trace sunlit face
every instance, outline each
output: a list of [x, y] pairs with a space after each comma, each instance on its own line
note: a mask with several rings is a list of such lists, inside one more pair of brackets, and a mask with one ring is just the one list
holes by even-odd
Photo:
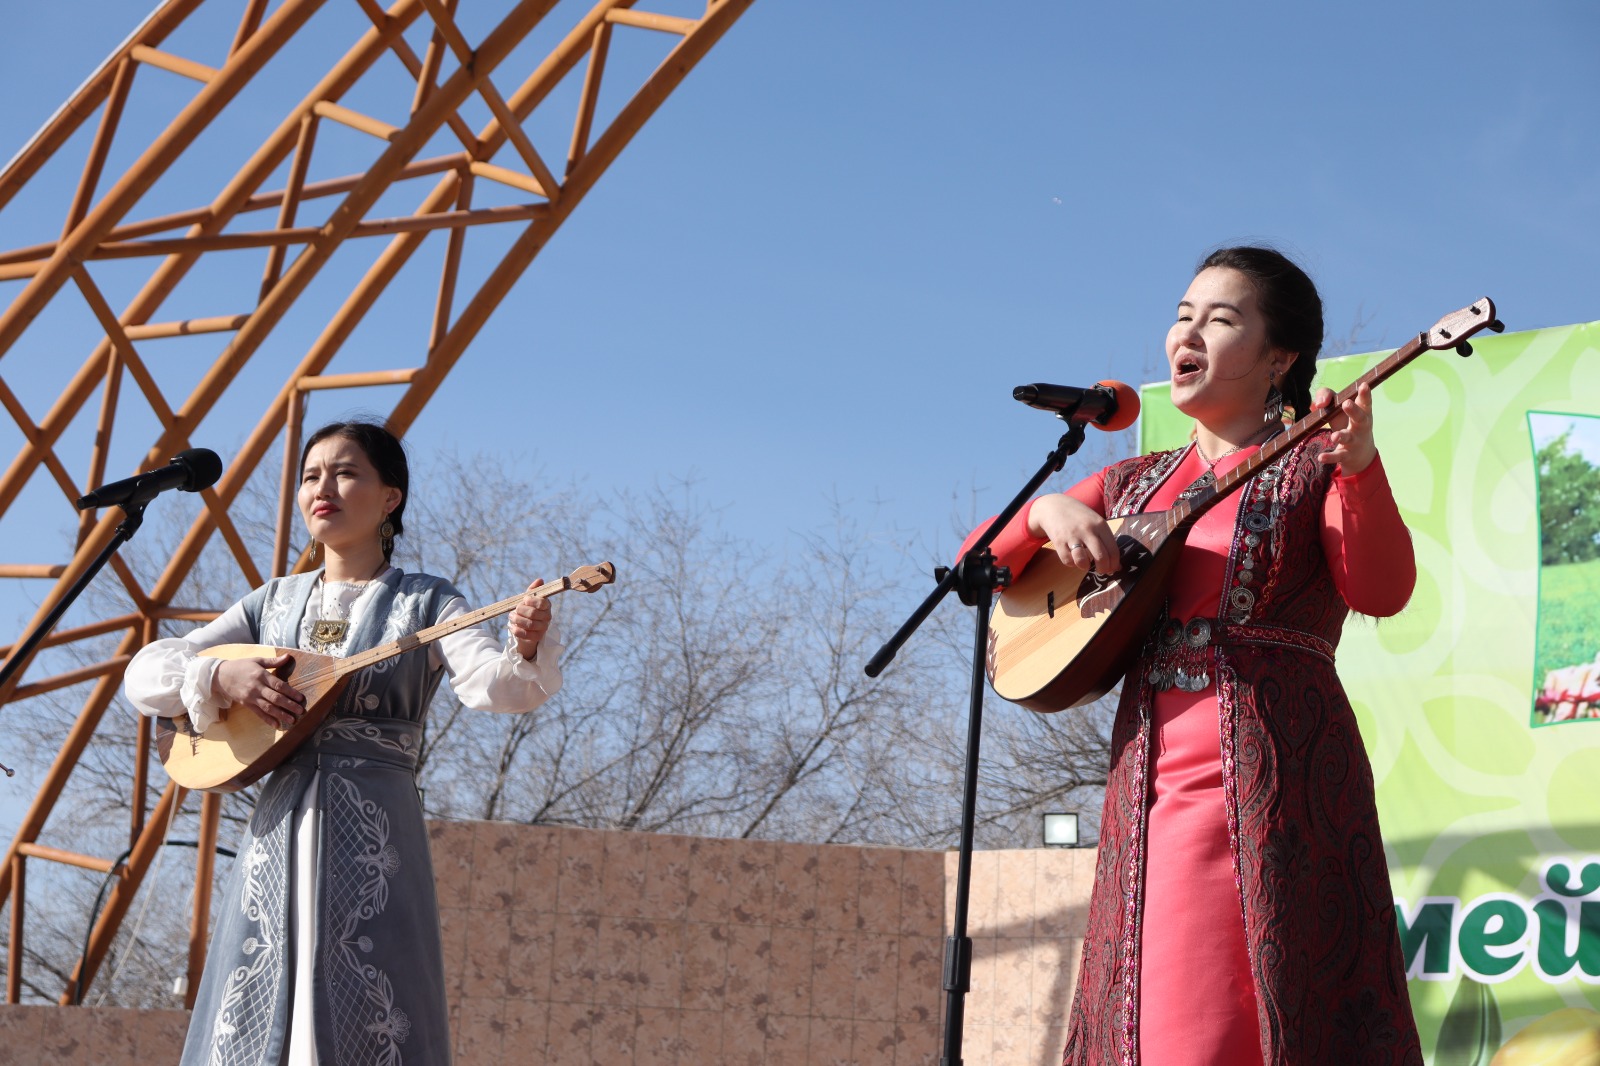
[[1211, 267], [1196, 275], [1178, 306], [1176, 321], [1169, 331], [1166, 344], [1172, 383], [1172, 400], [1178, 409], [1201, 422], [1220, 423], [1251, 413], [1259, 416], [1274, 373], [1279, 383], [1295, 355], [1269, 345], [1267, 323], [1259, 309], [1254, 285], [1245, 274], [1228, 267]]
[[377, 470], [359, 444], [348, 438], [336, 435], [319, 441], [307, 453], [301, 473], [298, 502], [302, 517], [312, 538], [335, 550], [351, 549], [379, 540], [379, 529], [387, 515], [401, 502], [401, 489], [383, 484]]

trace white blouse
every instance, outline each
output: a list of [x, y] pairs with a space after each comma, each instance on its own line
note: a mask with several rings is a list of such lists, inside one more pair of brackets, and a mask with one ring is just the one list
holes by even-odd
[[[558, 661], [565, 648], [553, 621], [530, 660], [524, 659], [509, 635], [502, 648], [480, 623], [440, 638], [427, 647], [432, 665], [448, 670], [452, 690], [463, 704], [474, 709], [518, 713], [534, 709], [558, 691], [563, 681]], [[214, 673], [223, 660], [198, 656], [199, 651], [222, 644], [254, 642], [242, 603], [236, 603], [219, 617], [184, 636], [157, 640], [139, 650], [127, 667], [123, 684], [128, 698], [142, 714], [168, 718], [188, 714], [196, 730], [202, 731], [219, 717], [227, 702], [211, 694]], [[326, 648], [313, 645], [309, 637], [316, 622], [324, 618], [348, 619], [347, 634], [355, 630], [369, 599], [367, 593], [376, 586], [376, 579], [365, 582], [320, 582], [308, 601], [297, 641], [301, 648], [342, 657], [345, 653], [342, 645]], [[461, 596], [448, 599], [437, 621], [442, 622], [466, 614], [470, 610]]]

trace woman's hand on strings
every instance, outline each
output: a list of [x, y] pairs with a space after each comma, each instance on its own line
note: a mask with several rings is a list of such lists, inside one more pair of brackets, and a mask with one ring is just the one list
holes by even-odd
[[1082, 502], [1066, 494], [1050, 494], [1037, 499], [1030, 509], [1028, 522], [1030, 534], [1049, 538], [1062, 563], [1084, 570], [1090, 570], [1102, 574], [1114, 574], [1122, 568], [1120, 549], [1104, 517]]
[[547, 597], [532, 595], [543, 583], [542, 579], [534, 579], [522, 601], [512, 612], [508, 622], [508, 629], [524, 659], [533, 660], [539, 644], [551, 624], [552, 610]]
[[212, 686], [213, 694], [229, 701], [231, 705], [245, 705], [268, 724], [282, 731], [290, 728], [305, 711], [303, 695], [272, 672], [291, 662], [290, 655], [226, 660], [220, 663], [213, 676]]
[[[1342, 475], [1348, 476], [1360, 473], [1368, 467], [1377, 455], [1373, 426], [1371, 388], [1363, 382], [1354, 397], [1345, 401], [1328, 424], [1333, 431], [1330, 438], [1331, 447], [1320, 456], [1324, 464], [1338, 464]], [[1332, 389], [1323, 388], [1318, 390], [1313, 402], [1313, 407], [1320, 410], [1329, 406], [1335, 398]]]

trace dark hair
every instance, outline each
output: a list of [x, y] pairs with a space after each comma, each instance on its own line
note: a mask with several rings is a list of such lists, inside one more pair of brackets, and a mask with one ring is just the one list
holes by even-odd
[[[386, 428], [375, 423], [362, 421], [343, 421], [328, 424], [318, 429], [305, 441], [300, 460], [300, 469], [303, 473], [307, 456], [314, 445], [333, 437], [343, 437], [358, 445], [375, 468], [383, 484], [401, 490], [401, 500], [388, 516], [396, 537], [403, 533], [403, 515], [409, 496], [409, 467], [403, 443]], [[392, 544], [385, 554], [386, 561], [392, 554]]]
[[1314, 283], [1300, 267], [1277, 250], [1266, 246], [1241, 246], [1217, 249], [1206, 256], [1196, 269], [1196, 275], [1207, 268], [1222, 267], [1238, 270], [1251, 281], [1268, 330], [1268, 341], [1273, 346], [1297, 354], [1280, 386], [1287, 404], [1293, 407], [1298, 417], [1307, 413], [1311, 406], [1311, 384], [1316, 372], [1316, 360], [1322, 344], [1324, 331], [1322, 303]]

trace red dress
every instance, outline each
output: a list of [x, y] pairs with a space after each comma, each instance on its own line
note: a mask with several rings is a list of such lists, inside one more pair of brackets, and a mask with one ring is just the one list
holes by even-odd
[[[1178, 664], [1205, 681], [1196, 693], [1169, 686], [1175, 662], [1154, 637], [1124, 686], [1115, 724], [1096, 875], [1064, 1062], [1070, 1066], [1232, 1066], [1422, 1062], [1406, 987], [1367, 759], [1351, 709], [1333, 669], [1333, 650], [1350, 607], [1370, 615], [1393, 615], [1407, 602], [1416, 577], [1411, 546], [1379, 461], [1353, 477], [1339, 477], [1318, 458], [1327, 445], [1324, 432], [1291, 449], [1201, 518], [1188, 537], [1169, 593], [1169, 619], [1205, 619], [1211, 633], [1204, 648], [1179, 653]], [[1107, 516], [1168, 508], [1207, 468], [1192, 447], [1119, 462], [1069, 492]], [[1000, 563], [1018, 571], [1043, 542], [1027, 535], [1025, 511], [993, 544]], [[1256, 453], [1253, 447], [1217, 462], [1219, 476]]]

